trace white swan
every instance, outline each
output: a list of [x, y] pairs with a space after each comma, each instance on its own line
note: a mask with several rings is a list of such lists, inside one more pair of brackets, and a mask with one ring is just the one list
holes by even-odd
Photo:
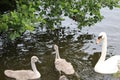
[[75, 72], [75, 71], [71, 63], [66, 61], [65, 59], [60, 58], [59, 53], [58, 46], [56, 45], [54, 45], [54, 47], [56, 54], [55, 63], [55, 67], [60, 73], [61, 75], [61, 71], [68, 75], [76, 73]]
[[31, 58], [31, 66], [33, 70], [6, 70], [5, 69], [4, 74], [9, 77], [14, 78], [17, 80], [25, 80], [34, 79], [38, 79], [42, 76], [41, 75], [37, 69], [35, 63], [36, 62], [40, 62], [41, 63], [38, 58], [39, 57], [33, 56]]
[[97, 43], [99, 43], [102, 39], [103, 41], [102, 48], [102, 52], [100, 57], [94, 68], [95, 71], [102, 74], [112, 74], [118, 72], [118, 71], [120, 67], [120, 63], [119, 65], [120, 61], [120, 55], [116, 55], [109, 58], [110, 59], [105, 60], [106, 56], [107, 48], [107, 37], [105, 32], [101, 32], [99, 35], [98, 40], [97, 38]]

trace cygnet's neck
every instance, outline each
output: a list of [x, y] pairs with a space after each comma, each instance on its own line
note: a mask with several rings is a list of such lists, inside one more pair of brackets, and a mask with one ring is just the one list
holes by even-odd
[[55, 50], [56, 54], [56, 59], [60, 59], [59, 50], [57, 49]]
[[34, 73], [36, 74], [40, 74], [36, 67], [35, 62], [32, 62], [31, 60], [31, 66], [32, 68]]

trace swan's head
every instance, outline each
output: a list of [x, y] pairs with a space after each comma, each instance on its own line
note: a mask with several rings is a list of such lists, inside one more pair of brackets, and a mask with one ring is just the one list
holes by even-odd
[[32, 56], [31, 58], [31, 62], [35, 62], [33, 63], [37, 62], [41, 63], [41, 62], [37, 56]]
[[104, 32], [103, 32], [99, 33], [99, 34], [96, 44], [97, 42], [97, 44], [101, 42], [101, 39], [102, 41], [105, 37], [106, 39], [106, 33]]

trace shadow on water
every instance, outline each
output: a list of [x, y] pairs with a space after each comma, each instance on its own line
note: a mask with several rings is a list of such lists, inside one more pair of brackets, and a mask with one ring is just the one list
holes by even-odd
[[[36, 31], [35, 33], [31, 33], [28, 31], [19, 39], [14, 42], [8, 43], [6, 44], [9, 46], [6, 46], [0, 49], [0, 80], [14, 80], [9, 78], [4, 75], [4, 70], [9, 69], [17, 70], [18, 69], [31, 69], [30, 62], [30, 60], [31, 56], [35, 55], [38, 56], [42, 63], [40, 64], [36, 63], [36, 65], [41, 74], [42, 75], [41, 80], [58, 80], [60, 76], [59, 77], [59, 72], [55, 69], [54, 64], [55, 54], [52, 52], [54, 52], [52, 49], [53, 44], [57, 44], [59, 46], [60, 52], [60, 56], [73, 64], [73, 66], [77, 74], [78, 75], [66, 75], [63, 73], [69, 80], [79, 80], [78, 77], [80, 77], [80, 80], [119, 80], [115, 78], [114, 79], [113, 75], [102, 75], [95, 72], [94, 72], [93, 68], [98, 59], [100, 54], [99, 53], [95, 53], [92, 55], [85, 52], [81, 49], [84, 45], [86, 43], [93, 43], [92, 39], [95, 37], [93, 34], [81, 34], [80, 31], [71, 31], [71, 33], [65, 32], [65, 28], [61, 28], [54, 31], [49, 31], [51, 30], [45, 31]], [[76, 37], [74, 32], [80, 33], [78, 34], [80, 35]], [[75, 38], [77, 39], [74, 39]]]

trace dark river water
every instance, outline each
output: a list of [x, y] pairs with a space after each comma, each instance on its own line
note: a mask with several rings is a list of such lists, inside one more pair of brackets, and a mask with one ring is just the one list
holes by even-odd
[[103, 31], [107, 33], [108, 41], [108, 54], [107, 56], [108, 58], [113, 55], [119, 54], [120, 50], [119, 48], [120, 44], [120, 9], [116, 9], [110, 10], [107, 8], [103, 8], [105, 9], [101, 9], [101, 12], [104, 17], [104, 18], [100, 23], [99, 21], [96, 25], [89, 27], [85, 27], [80, 30], [75, 27], [77, 27], [77, 23], [70, 19], [66, 17], [66, 20], [62, 22], [63, 26], [67, 26], [67, 28], [61, 28], [61, 30], [56, 30], [54, 33], [50, 34], [46, 34], [45, 29], [41, 30], [38, 29], [37, 31], [30, 34], [28, 30], [25, 35], [24, 37], [23, 35], [23, 39], [20, 39], [13, 44], [9, 42], [8, 46], [3, 49], [3, 44], [4, 43], [0, 42], [0, 80], [15, 80], [10, 78], [9, 78], [4, 75], [4, 70], [9, 69], [16, 70], [27, 69], [31, 69], [30, 60], [31, 56], [35, 55], [38, 56], [42, 63], [41, 64], [37, 63], [36, 64], [37, 68], [41, 74], [41, 79], [39, 80], [58, 80], [59, 78], [59, 73], [55, 68], [54, 64], [55, 56], [54, 51], [52, 48], [53, 44], [57, 44], [59, 47], [60, 56], [70, 62], [73, 66], [76, 72], [79, 76], [79, 77], [75, 75], [66, 75], [66, 77], [70, 80], [119, 80], [118, 75], [117, 77], [113, 74], [109, 75], [105, 75], [97, 73], [93, 70], [94, 66], [99, 58], [100, 56], [101, 48], [101, 44], [97, 45], [96, 45], [95, 41], [99, 33]]

